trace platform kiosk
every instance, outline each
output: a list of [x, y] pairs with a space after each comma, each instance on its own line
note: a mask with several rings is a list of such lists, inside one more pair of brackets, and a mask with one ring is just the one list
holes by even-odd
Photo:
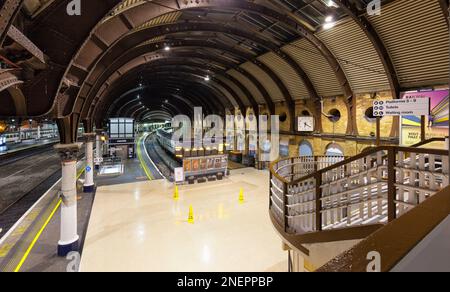
[[114, 157], [119, 157], [123, 159], [123, 160], [136, 158], [136, 127], [134, 119], [128, 118], [110, 118], [108, 125], [108, 136], [109, 134], [108, 148], [110, 155]]

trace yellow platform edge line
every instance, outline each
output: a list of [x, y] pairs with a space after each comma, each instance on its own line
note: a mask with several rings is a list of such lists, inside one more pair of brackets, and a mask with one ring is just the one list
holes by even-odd
[[151, 174], [151, 173], [148, 168], [148, 167], [145, 163], [142, 157], [141, 143], [143, 138], [142, 136], [138, 141], [137, 150], [138, 157], [141, 165], [143, 167], [144, 171], [147, 176], [147, 177], [150, 181], [154, 180], [154, 178]]
[[[21, 268], [27, 259], [32, 250], [39, 239], [43, 232], [50, 222], [59, 208], [62, 202], [62, 200], [60, 199], [50, 215], [49, 216], [46, 221], [37, 234], [31, 243], [21, 260], [15, 269], [14, 272], [19, 272]], [[81, 171], [77, 174], [77, 181], [85, 171], [85, 167], [83, 167]]]
[[60, 199], [50, 215], [33, 240], [22, 258], [18, 265], [15, 269], [14, 272], [19, 272], [29, 255], [37, 242], [45, 229], [48, 225], [55, 214], [59, 208], [62, 202], [62, 200]]

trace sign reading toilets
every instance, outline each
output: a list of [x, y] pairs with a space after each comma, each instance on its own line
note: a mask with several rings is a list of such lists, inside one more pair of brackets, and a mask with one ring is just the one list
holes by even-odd
[[374, 101], [374, 117], [393, 116], [406, 116], [410, 115], [419, 116], [426, 116], [430, 114], [430, 98], [413, 98], [409, 99], [386, 100], [382, 101]]

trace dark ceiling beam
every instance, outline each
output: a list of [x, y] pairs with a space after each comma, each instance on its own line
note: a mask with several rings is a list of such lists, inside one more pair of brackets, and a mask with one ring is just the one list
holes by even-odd
[[[190, 32], [195, 31], [200, 32], [202, 31], [217, 32], [238, 36], [246, 39], [253, 40], [259, 38], [258, 42], [263, 43], [267, 50], [272, 51], [283, 59], [298, 73], [299, 77], [304, 79], [308, 77], [306, 74], [294, 60], [288, 55], [282, 52], [277, 45], [265, 40], [264, 34], [257, 35], [237, 28], [226, 26], [220, 23], [198, 23], [188, 22], [186, 23], [179, 23], [156, 26], [140, 30], [126, 36], [116, 43], [105, 52], [99, 58], [96, 64], [110, 64], [120, 58], [124, 49], [120, 48], [132, 48], [137, 46], [144, 41], [154, 37], [163, 36], [169, 33]], [[312, 98], [318, 98], [316, 91], [309, 79], [304, 83], [307, 88], [309, 93]], [[291, 95], [285, 97], [289, 107], [294, 107], [295, 104]], [[91, 68], [91, 72], [96, 72], [95, 68]], [[88, 97], [86, 104], [90, 104]]]
[[119, 102], [123, 101], [124, 99], [133, 94], [133, 95], [140, 92], [144, 90], [145, 86], [140, 86], [133, 88], [123, 93], [117, 98], [113, 101], [111, 103], [108, 110], [107, 116], [112, 116], [112, 111], [116, 109], [118, 106]]
[[[186, 45], [195, 49], [207, 47], [226, 52], [244, 59], [249, 60], [253, 58], [253, 54], [247, 54], [241, 51], [228, 46], [218, 46], [210, 42], [193, 40], [178, 40], [176, 41], [169, 41], [146, 45], [137, 47], [127, 52], [127, 56], [117, 61], [105, 70], [92, 88], [90, 92], [95, 93], [99, 86], [101, 86], [104, 82], [110, 78], [110, 75], [116, 72], [130, 60], [127, 59], [137, 58], [140, 56], [149, 52], [161, 50], [165, 44], [170, 44], [171, 48], [175, 49], [181, 46], [184, 50]], [[250, 79], [261, 92], [269, 108], [273, 110], [274, 106], [270, 96], [265, 89], [252, 75]], [[237, 66], [233, 68], [240, 71], [245, 71]], [[251, 74], [244, 72], [247, 76]], [[232, 66], [229, 62], [227, 66]]]
[[[99, 98], [100, 100], [101, 96], [102, 95], [98, 96], [90, 103], [90, 107], [87, 109], [88, 108], [84, 108], [84, 110], [82, 114], [82, 116], [86, 116], [90, 114], [88, 113], [92, 113], [92, 109], [99, 103]], [[133, 74], [139, 75], [140, 74], [139, 70], [141, 69], [136, 69], [136, 66], [132, 71]], [[163, 62], [163, 61], [167, 62], [167, 60], [156, 60], [153, 62]], [[129, 74], [128, 72], [127, 74], [121, 75], [120, 79], [121, 78], [124, 78], [124, 76], [128, 76]], [[206, 70], [203, 76], [204, 78], [206, 75]], [[209, 85], [204, 84], [207, 86]], [[221, 98], [222, 100], [224, 99], [222, 98]], [[144, 65], [139, 65], [142, 66]], [[221, 97], [220, 95], [219, 97]], [[185, 58], [185, 55], [184, 56]]]
[[[295, 13], [295, 10], [288, 11], [288, 9], [279, 2], [272, 0], [267, 0], [276, 7], [283, 10], [281, 18], [285, 20], [282, 22], [291, 27], [292, 27], [310, 43], [319, 50], [319, 51], [325, 58], [329, 64], [334, 70], [334, 73], [341, 87], [344, 94], [348, 101], [349, 112], [355, 112], [355, 97], [352, 88], [340, 63], [335, 56], [327, 46], [315, 35], [315, 31], [313, 31], [309, 28], [305, 26], [303, 20], [298, 17]], [[349, 115], [351, 122], [348, 123], [347, 134], [352, 135], [356, 135], [357, 128], [355, 119], [353, 115]]]
[[[176, 94], [178, 93], [174, 91], [169, 93], [165, 92], [158, 93], [156, 96], [157, 100], [164, 101], [169, 98], [174, 99], [184, 104], [184, 108], [189, 109], [194, 108], [195, 105], [189, 100]], [[130, 102], [126, 100], [123, 100], [129, 96], [129, 94], [125, 94], [120, 97], [111, 105], [109, 111], [108, 109], [108, 114], [112, 114], [113, 111], [117, 114], [121, 113], [124, 107]], [[153, 100], [155, 100], [155, 96], [150, 92], [148, 91], [149, 86], [141, 87], [141, 93], [139, 94], [140, 98], [135, 98], [145, 103], [147, 96]], [[142, 90], [146, 88], [147, 90]], [[135, 91], [131, 92], [134, 93]]]
[[[48, 5], [34, 18], [25, 17], [23, 23], [23, 30], [28, 38], [38, 47], [44, 51], [49, 60], [47, 68], [39, 73], [31, 80], [23, 85], [23, 92], [27, 98], [28, 108], [27, 116], [40, 116], [47, 115], [57, 118], [59, 113], [57, 109], [66, 108], [65, 98], [58, 98], [60, 93], [64, 91], [65, 85], [63, 81], [66, 71], [77, 54], [77, 51], [80, 50], [94, 32], [103, 18], [110, 12], [113, 7], [121, 2], [121, 0], [87, 1], [82, 1], [83, 12], [81, 16], [69, 16], [66, 12], [68, 0], [55, 0], [53, 1], [48, 1]], [[63, 119], [67, 121], [70, 119]]]
[[[101, 84], [108, 80], [112, 74], [118, 70], [132, 59], [137, 58], [143, 54], [160, 50], [165, 44], [169, 45], [173, 49], [180, 47], [184, 49], [187, 47], [198, 48], [210, 48], [233, 55], [251, 62], [254, 58], [254, 55], [246, 53], [233, 47], [220, 44], [220, 45], [208, 41], [200, 40], [170, 40], [136, 47], [127, 52], [126, 56], [115, 62], [105, 70], [90, 91], [95, 92], [100, 84]], [[238, 66], [234, 66], [234, 69], [247, 77], [260, 91], [271, 113], [274, 113], [274, 104], [269, 94], [266, 89], [255, 77], [245, 70]], [[268, 75], [272, 77], [274, 73], [271, 69], [266, 67], [264, 70]]]
[[197, 85], [196, 89], [186, 88], [181, 89], [187, 91], [188, 95], [185, 97], [189, 97], [192, 95], [197, 96], [202, 98], [193, 99], [197, 102], [196, 106], [203, 105], [201, 106], [209, 105], [209, 110], [214, 111], [214, 109], [221, 111], [226, 107], [232, 105], [230, 101], [226, 103], [222, 103], [218, 100], [214, 99], [211, 99], [212, 93], [217, 96], [218, 91], [213, 83], [214, 82], [209, 83], [205, 89], [207, 88], [209, 93], [202, 91], [198, 86], [203, 79], [201, 79], [200, 75], [193, 76], [184, 80], [176, 80], [176, 74], [172, 74], [172, 76], [168, 76], [164, 75], [165, 79], [161, 78], [163, 76], [158, 72], [152, 73], [154, 72], [148, 72], [147, 77], [151, 77], [152, 83], [153, 85], [157, 85], [157, 88], [165, 88], [173, 90], [175, 88], [182, 86]]
[[131, 104], [136, 101], [140, 101], [140, 99], [139, 98], [136, 98], [128, 100], [117, 109], [117, 111], [113, 112], [113, 116], [111, 117], [121, 117], [124, 110], [125, 109]]
[[[174, 81], [170, 80], [162, 80], [153, 78], [151, 84], [150, 88], [153, 90], [158, 90], [161, 88], [165, 90], [169, 90], [178, 94], [183, 94], [195, 103], [194, 105], [198, 106], [202, 105], [209, 112], [220, 112], [224, 109], [226, 105], [215, 99], [210, 98], [211, 94], [211, 90], [204, 90], [208, 87], [203, 87], [197, 86], [195, 91], [191, 91], [190, 87], [193, 83], [189, 84], [189, 80]], [[121, 88], [128, 88], [136, 83], [134, 79], [125, 77], [125, 80], [120, 80], [120, 83], [115, 90], [110, 93], [111, 97], [119, 95], [117, 92], [121, 92]], [[108, 111], [108, 115], [110, 115]]]
[[24, 3], [24, 0], [3, 0], [0, 4], [0, 48], [1, 48], [9, 30], [21, 8], [23, 3]]
[[182, 93], [184, 99], [188, 100], [192, 104], [192, 108], [198, 106], [203, 106], [208, 113], [219, 113], [223, 111], [224, 105], [217, 100], [211, 101], [211, 91], [206, 92], [204, 88], [194, 88], [189, 85], [182, 85], [185, 87], [181, 87], [182, 83], [173, 81], [168, 82], [163, 80], [157, 80], [152, 87], [152, 90], [156, 90], [161, 92], [165, 94], [169, 94], [172, 96], [180, 96]]
[[186, 111], [178, 107], [173, 104], [164, 104], [155, 102], [155, 101], [151, 102], [147, 102], [145, 105], [141, 104], [137, 101], [133, 101], [131, 105], [125, 110], [122, 116], [125, 117], [131, 117], [131, 115], [136, 109], [141, 108], [145, 108], [146, 104], [148, 108], [161, 109], [165, 109], [171, 113], [174, 116], [182, 113]]
[[[171, 64], [176, 66], [189, 67], [196, 68], [194, 69], [198, 71], [190, 71], [200, 74], [204, 74], [201, 76], [213, 75], [207, 71], [210, 71], [216, 74], [223, 74], [224, 77], [228, 79], [238, 87], [245, 95], [254, 109], [256, 114], [258, 111], [258, 105], [254, 97], [250, 91], [238, 80], [225, 72], [221, 72], [211, 69], [206, 71], [202, 66], [185, 60], [189, 60], [195, 58], [215, 62], [222, 64], [229, 62], [217, 56], [208, 55], [204, 55], [190, 52], [182, 53], [170, 52], [172, 53], [167, 54], [168, 58], [163, 63], [167, 66]], [[230, 91], [227, 89], [232, 87], [222, 85], [226, 84], [226, 83], [221, 80], [214, 77], [215, 76], [210, 76], [215, 82], [219, 83], [229, 91], [233, 96], [241, 108], [246, 108], [238, 94], [234, 90]], [[151, 66], [155, 70], [160, 67], [158, 61], [152, 61], [142, 66]], [[173, 59], [180, 59], [181, 63], [176, 62], [170, 61]]]
[[440, 6], [444, 17], [446, 21], [448, 26], [449, 26], [449, 1], [447, 0], [438, 0]]
[[398, 77], [393, 63], [389, 53], [385, 45], [375, 29], [371, 23], [368, 19], [365, 14], [359, 14], [359, 11], [355, 5], [351, 1], [347, 0], [337, 0], [334, 2], [340, 6], [345, 12], [348, 15], [354, 20], [365, 33], [368, 38], [371, 42], [377, 53], [382, 63], [391, 87], [393, 98], [399, 98], [401, 89]]
[[[222, 94], [220, 91], [210, 84], [201, 83], [198, 79], [188, 75], [184, 75], [180, 80], [177, 76], [173, 77], [173, 73], [168, 76], [163, 76], [154, 72], [139, 72], [139, 76], [150, 77], [152, 81], [164, 82], [183, 84], [183, 83], [190, 84], [196, 84], [201, 88], [206, 88], [208, 91], [214, 93], [210, 96], [219, 96]], [[95, 117], [101, 120], [105, 117], [105, 110], [107, 109], [108, 99], [113, 98], [114, 94], [114, 89], [107, 94], [105, 95], [105, 99], [98, 103], [95, 108], [92, 109], [90, 117]], [[222, 104], [222, 108], [223, 110], [231, 105]], [[211, 98], [209, 99], [219, 103], [219, 99]], [[207, 103], [204, 104], [207, 105]]]
[[[97, 76], [94, 86], [89, 86], [90, 90], [85, 104], [89, 105], [92, 103], [91, 100], [98, 90], [101, 85], [113, 74], [129, 61], [142, 55], [150, 51], [158, 51], [163, 49], [165, 43], [169, 43], [175, 47], [179, 44], [184, 44], [179, 41], [171, 43], [170, 41], [142, 46], [138, 46], [141, 42], [137, 41], [135, 47], [122, 54], [114, 54], [114, 49], [110, 49], [111, 53], [104, 61], [98, 61], [107, 64], [114, 64], [106, 66], [104, 72]], [[318, 98], [315, 90], [311, 82], [307, 77], [305, 72], [300, 67], [290, 56], [280, 51], [277, 46], [266, 40], [263, 36], [259, 36], [236, 29], [233, 29], [233, 35], [250, 40], [270, 50], [274, 51], [296, 70], [300, 77], [304, 79], [312, 98]], [[142, 38], [142, 42], [155, 34], [162, 34], [166, 35], [175, 33], [196, 31], [198, 29], [204, 29], [208, 31], [213, 31], [221, 24], [204, 23], [199, 26], [195, 24], [170, 24], [158, 26], [154, 31], [150, 31]], [[216, 45], [212, 45], [214, 49], [222, 50], [233, 54], [237, 54], [239, 50]], [[276, 74], [269, 68], [265, 65], [263, 69], [271, 77]], [[228, 69], [236, 69], [239, 64], [227, 63]], [[221, 27], [219, 32], [224, 33], [231, 33], [226, 27]], [[269, 108], [274, 109], [271, 99], [267, 99]], [[293, 99], [290, 94], [284, 98], [289, 103]], [[249, 61], [259, 64], [260, 63], [254, 56]], [[249, 55], [246, 56], [241, 53], [238, 57], [245, 58], [249, 58]], [[196, 45], [196, 43], [192, 42], [186, 44]], [[207, 45], [211, 47], [210, 43], [200, 45]], [[264, 95], [266, 99], [269, 96]], [[94, 70], [91, 72], [98, 72]]]
[[158, 111], [144, 110], [144, 111], [140, 113], [136, 116], [136, 120], [141, 120], [141, 121], [145, 119], [146, 117], [151, 116], [158, 116], [165, 117], [165, 119], [172, 119], [172, 118], [169, 113], [168, 113], [164, 111]]
[[[240, 98], [237, 92], [227, 84], [221, 80], [216, 78], [213, 76], [211, 76], [211, 83], [216, 83], [230, 93], [237, 104], [241, 112], [245, 115], [246, 110], [246, 106]], [[162, 72], [160, 71], [155, 73], [159, 76], [163, 76], [167, 75], [166, 79], [167, 78], [172, 78], [179, 75], [184, 76], [193, 76], [196, 74], [200, 74], [198, 70], [199, 69], [194, 70], [190, 70], [186, 68], [179, 68], [180, 71], [174, 72], [169, 69], [169, 71]], [[200, 79], [204, 78], [204, 75], [195, 75]], [[154, 67], [151, 67], [150, 70], [154, 71]]]
[[[168, 66], [173, 65], [177, 65], [182, 69], [189, 72], [188, 68], [182, 68], [183, 64], [178, 64], [183, 60], [188, 57], [195, 57], [195, 55], [189, 54], [187, 55], [181, 55], [182, 57], [181, 59], [177, 60], [173, 58], [164, 60], [157, 60], [152, 63], [149, 63], [133, 68], [133, 72], [137, 72], [141, 73], [144, 68], [149, 68], [152, 64], [152, 68], [146, 70], [154, 70], [157, 74], [156, 67], [163, 65]], [[202, 68], [198, 64], [192, 63], [190, 61], [186, 63], [188, 63], [190, 67], [196, 68], [197, 72], [191, 71], [191, 73], [196, 73], [199, 79], [204, 78], [207, 74], [211, 74], [208, 71]], [[245, 107], [239, 99], [238, 95], [233, 91], [230, 92], [228, 87], [223, 86], [224, 85], [222, 81], [218, 80], [211, 75], [212, 81], [219, 83], [222, 87], [228, 88], [227, 91], [231, 93], [236, 101], [241, 107]], [[99, 101], [92, 105], [90, 112], [92, 112], [92, 107], [97, 106], [95, 105], [102, 101]], [[122, 75], [125, 76], [127, 75]]]
[[183, 101], [179, 99], [172, 100], [168, 103], [164, 102], [167, 98], [161, 98], [156, 99], [150, 96], [148, 98], [144, 92], [141, 99], [136, 98], [129, 101], [123, 104], [118, 110], [113, 112], [115, 116], [121, 116], [126, 115], [127, 111], [131, 105], [137, 103], [143, 106], [148, 106], [152, 105], [157, 107], [164, 104], [171, 104], [181, 111], [193, 114], [193, 107]]

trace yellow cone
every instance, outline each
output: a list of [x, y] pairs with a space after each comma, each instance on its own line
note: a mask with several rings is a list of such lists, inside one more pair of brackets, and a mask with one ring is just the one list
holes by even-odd
[[178, 201], [179, 199], [179, 191], [178, 186], [175, 186], [174, 197], [173, 197], [175, 201]]
[[189, 213], [188, 222], [190, 224], [194, 224], [194, 213], [192, 205], [191, 205], [189, 209]]
[[240, 204], [244, 204], [245, 200], [244, 195], [244, 191], [241, 187], [239, 197], [239, 202]]

